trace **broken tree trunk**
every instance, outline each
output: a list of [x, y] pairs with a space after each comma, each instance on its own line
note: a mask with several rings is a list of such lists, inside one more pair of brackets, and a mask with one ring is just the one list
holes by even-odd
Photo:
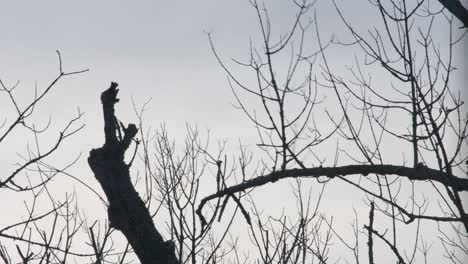
[[165, 242], [162, 236], [155, 227], [151, 215], [131, 182], [129, 171], [129, 165], [125, 163], [124, 158], [125, 153], [138, 130], [134, 124], [130, 124], [126, 127], [120, 126], [116, 117], [114, 106], [119, 100], [117, 96], [118, 91], [117, 87], [118, 83], [112, 82], [110, 88], [105, 91], [101, 94], [101, 101], [103, 106], [104, 120], [105, 144], [101, 147], [90, 151], [88, 162], [96, 178], [99, 182], [107, 197], [109, 203], [108, 210], [108, 218], [112, 227], [122, 232], [132, 247], [142, 264], [156, 264], [160, 263], [175, 264], [179, 262], [175, 256], [175, 250], [172, 241]]

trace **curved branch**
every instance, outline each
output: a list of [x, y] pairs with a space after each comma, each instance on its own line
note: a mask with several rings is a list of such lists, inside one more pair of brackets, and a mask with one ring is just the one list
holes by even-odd
[[275, 171], [267, 175], [263, 175], [232, 186], [206, 197], [202, 200], [197, 211], [198, 216], [202, 216], [202, 210], [205, 204], [210, 200], [243, 191], [252, 188], [264, 185], [271, 182], [275, 182], [281, 179], [304, 177], [314, 177], [312, 178], [324, 177], [333, 178], [337, 176], [344, 176], [360, 174], [367, 176], [368, 174], [391, 175], [395, 175], [408, 178], [413, 181], [435, 181], [459, 191], [468, 191], [468, 179], [452, 176], [445, 172], [429, 168], [421, 164], [414, 168], [394, 165], [351, 165], [336, 167], [322, 167], [299, 169], [293, 169], [281, 171]]

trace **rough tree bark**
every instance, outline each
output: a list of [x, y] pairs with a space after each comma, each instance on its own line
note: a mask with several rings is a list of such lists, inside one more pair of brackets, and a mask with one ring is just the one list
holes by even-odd
[[175, 255], [175, 250], [172, 241], [165, 241], [154, 225], [152, 218], [144, 203], [132, 184], [129, 172], [130, 164], [126, 164], [124, 160], [124, 155], [130, 144], [136, 134], [138, 129], [134, 124], [130, 124], [126, 127], [120, 126], [115, 114], [114, 106], [119, 100], [117, 96], [118, 91], [117, 87], [118, 83], [112, 82], [110, 88], [105, 91], [101, 94], [101, 101], [103, 106], [104, 120], [105, 144], [101, 147], [90, 151], [88, 162], [96, 178], [99, 182], [105, 193], [109, 202], [108, 215], [111, 227], [121, 231], [125, 236], [135, 252], [142, 264], [173, 263], [179, 263]]

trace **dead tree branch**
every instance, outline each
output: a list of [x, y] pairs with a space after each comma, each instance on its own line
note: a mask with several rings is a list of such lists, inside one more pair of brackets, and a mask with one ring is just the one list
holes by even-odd
[[175, 255], [172, 241], [165, 242], [162, 236], [155, 227], [151, 216], [143, 201], [135, 189], [131, 181], [129, 171], [129, 165], [125, 163], [124, 158], [125, 153], [138, 130], [134, 124], [129, 124], [126, 128], [122, 128], [123, 132], [123, 138], [117, 138], [119, 126], [118, 121], [115, 115], [115, 105], [119, 100], [117, 97], [118, 92], [117, 83], [112, 82], [110, 88], [105, 91], [101, 94], [101, 101], [103, 105], [104, 117], [105, 144], [99, 148], [91, 150], [89, 155], [88, 162], [97, 179], [101, 185], [109, 201], [108, 214], [110, 225], [123, 233], [132, 247], [142, 264], [155, 263], [179, 263]]

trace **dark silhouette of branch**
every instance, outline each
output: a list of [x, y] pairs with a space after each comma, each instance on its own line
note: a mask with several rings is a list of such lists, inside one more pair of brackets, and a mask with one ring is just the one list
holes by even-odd
[[123, 233], [132, 247], [135, 253], [143, 264], [156, 263], [180, 263], [175, 256], [175, 252], [172, 241], [165, 242], [162, 236], [155, 227], [151, 216], [143, 201], [135, 189], [131, 181], [129, 171], [129, 167], [124, 160], [124, 154], [138, 130], [134, 124], [130, 124], [125, 128], [122, 129], [124, 134], [123, 138], [119, 139], [116, 134], [119, 127], [118, 121], [115, 115], [115, 105], [119, 100], [117, 97], [118, 92], [117, 83], [112, 82], [110, 88], [103, 92], [101, 96], [101, 101], [103, 105], [104, 117], [105, 144], [99, 148], [91, 150], [88, 160], [90, 166], [106, 195], [109, 203], [108, 211], [108, 215], [111, 227], [115, 228]]
[[373, 240], [372, 233], [374, 222], [374, 204], [372, 201], [370, 204], [369, 220], [368, 237], [368, 250], [369, 264], [374, 264], [374, 254], [373, 249], [374, 245]]
[[467, 28], [468, 26], [468, 11], [462, 4], [459, 0], [439, 0], [440, 3], [451, 13], [455, 16], [462, 22], [464, 26], [462, 27]]
[[368, 174], [391, 175], [396, 175], [407, 178], [413, 181], [435, 181], [459, 191], [468, 191], [468, 179], [450, 176], [449, 174], [420, 165], [415, 168], [392, 165], [349, 165], [337, 167], [323, 167], [300, 169], [293, 169], [281, 171], [275, 171], [267, 175], [260, 176], [222, 190], [203, 199], [197, 211], [200, 216], [204, 204], [210, 200], [246, 190], [252, 188], [261, 186], [271, 182], [275, 182], [281, 179], [289, 178], [308, 177], [312, 177], [316, 178], [324, 176], [324, 177], [333, 178], [337, 176], [344, 176], [360, 174], [367, 176]]
[[397, 248], [393, 245], [385, 238], [383, 234], [381, 234], [375, 230], [370, 228], [370, 227], [365, 225], [364, 228], [368, 230], [369, 232], [374, 234], [385, 242], [390, 248], [397, 258], [398, 260], [397, 264], [406, 264], [406, 263], [399, 252]]

